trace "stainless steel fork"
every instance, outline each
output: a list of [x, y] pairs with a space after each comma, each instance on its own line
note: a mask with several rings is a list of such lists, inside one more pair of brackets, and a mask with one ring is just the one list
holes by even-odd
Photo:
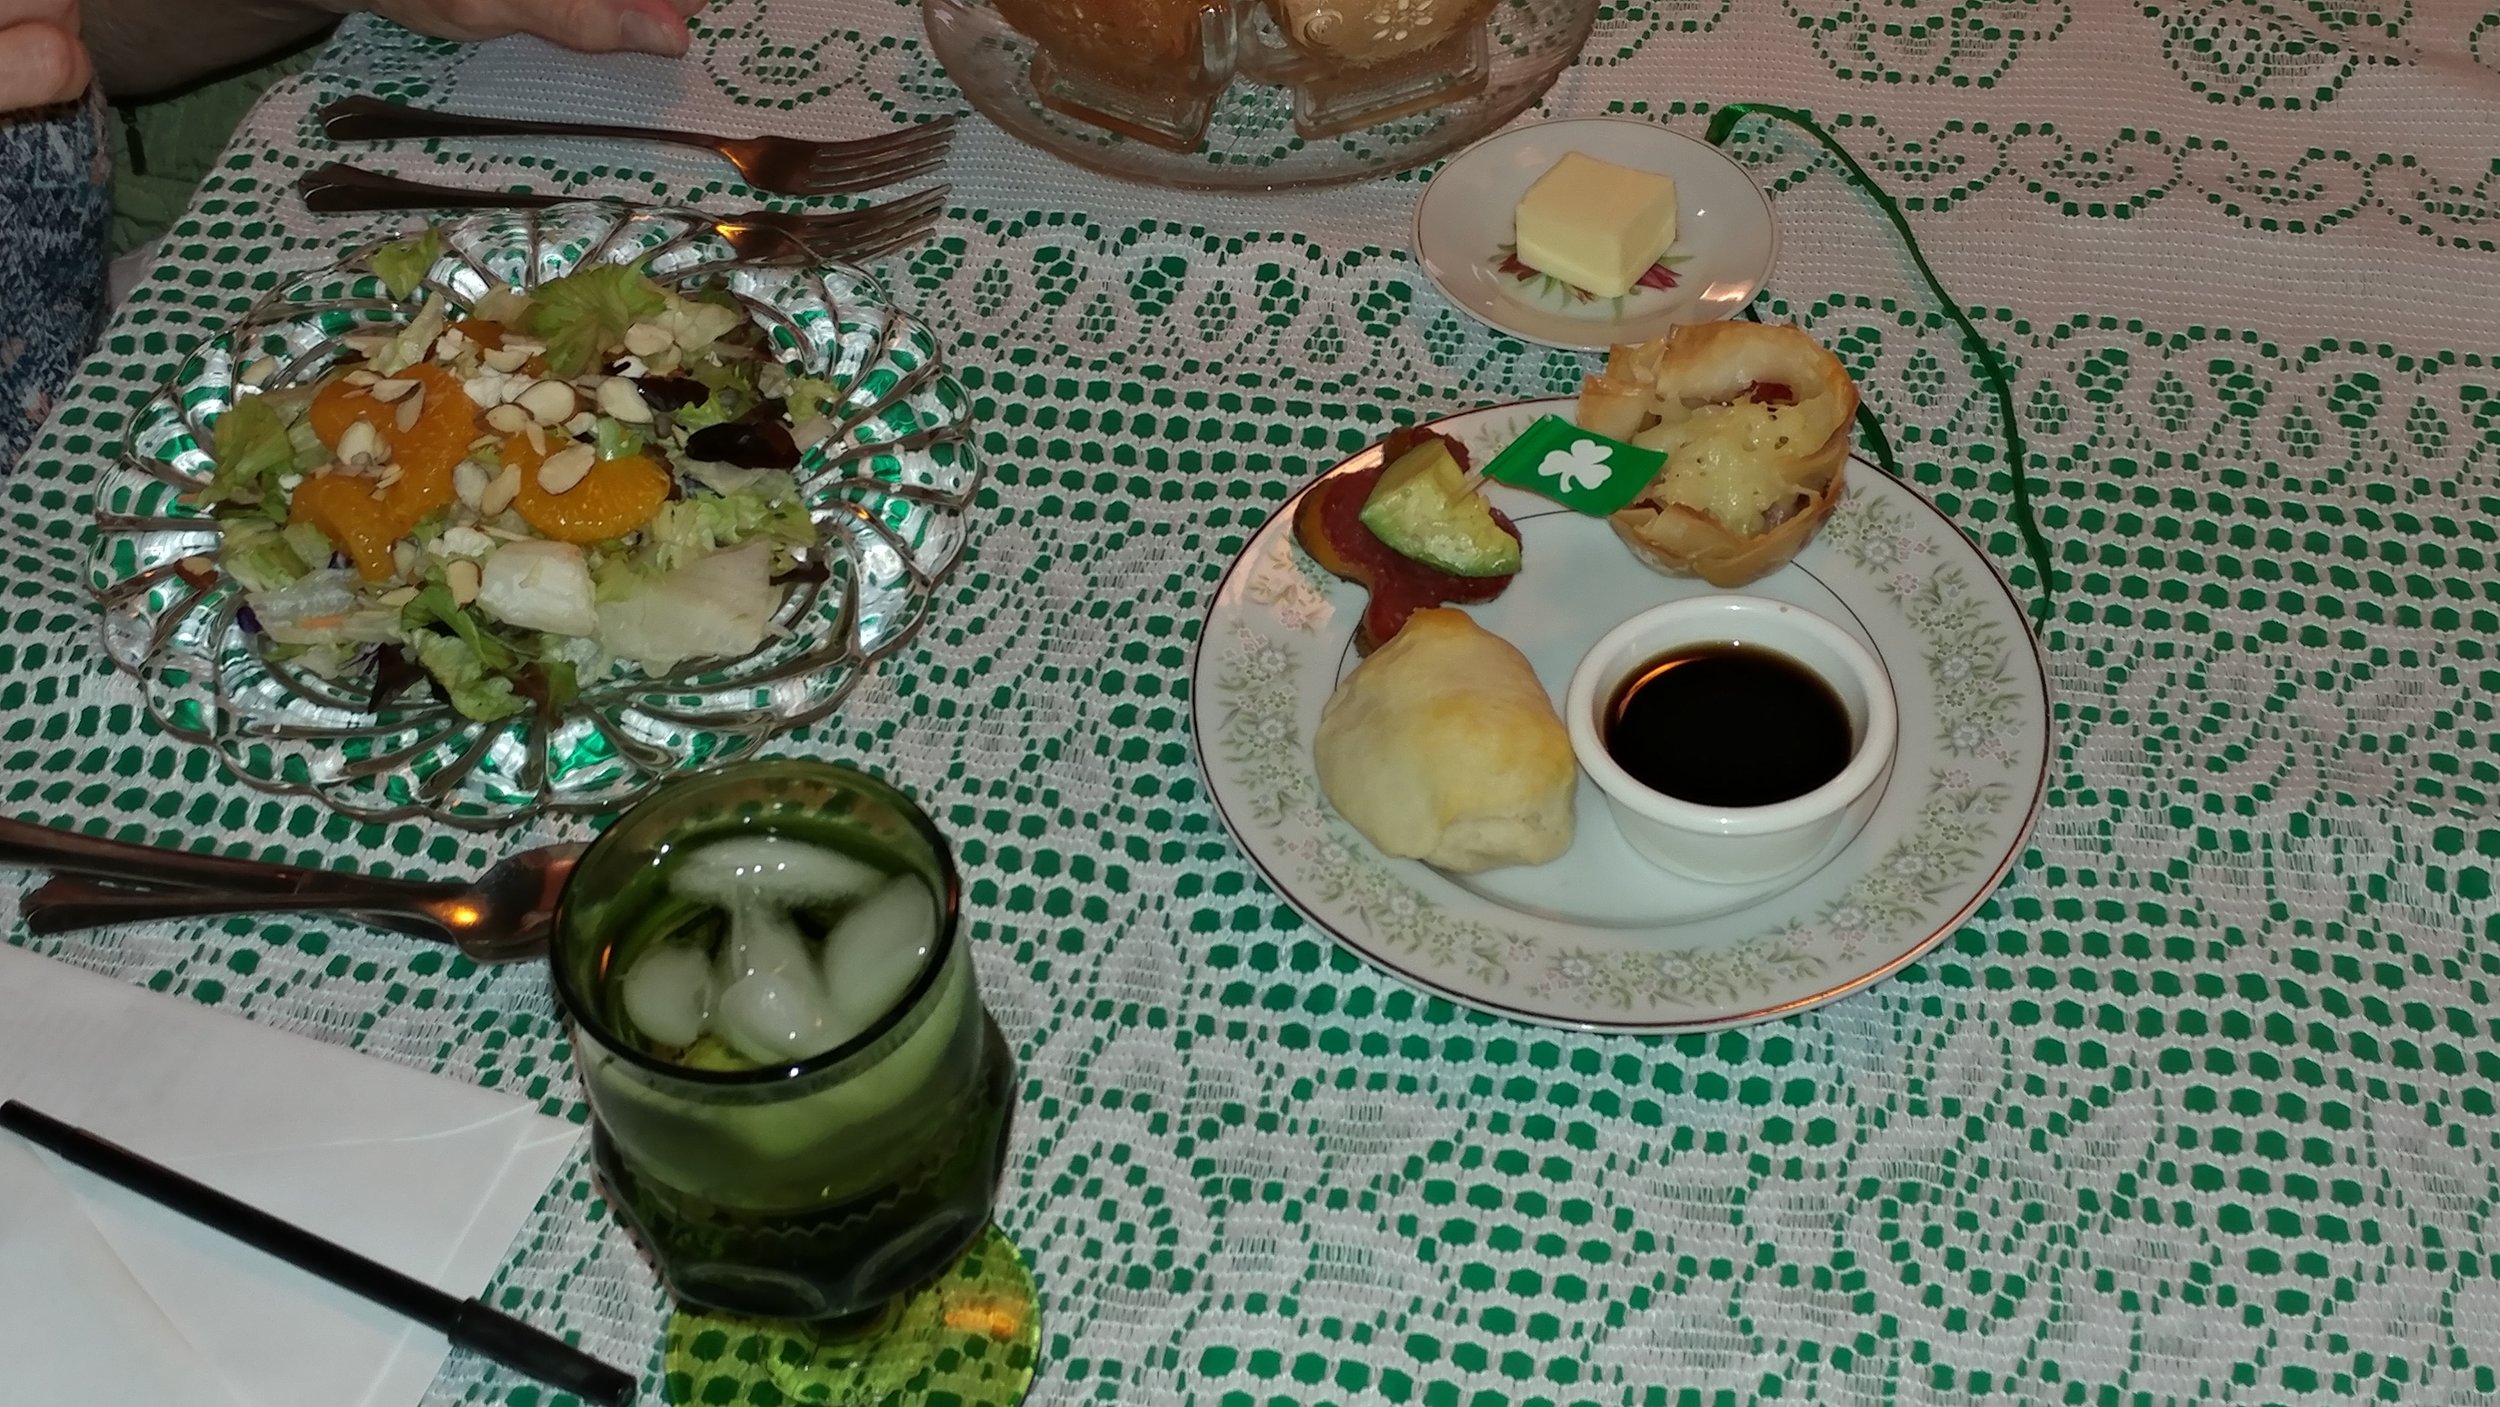
[[[822, 212], [786, 212], [760, 209], [726, 214], [707, 214], [717, 232], [744, 258], [769, 263], [827, 260], [863, 261], [924, 240], [943, 211], [949, 188], [942, 185], [895, 200], [849, 210]], [[309, 209], [322, 213], [445, 208], [484, 209], [547, 208], [583, 198], [539, 192], [483, 190], [434, 185], [361, 169], [344, 163], [329, 163], [303, 174], [296, 183]]]
[[668, 129], [479, 116], [418, 108], [361, 96], [338, 99], [317, 111], [325, 132], [334, 142], [468, 136], [572, 136], [650, 141], [707, 148], [725, 157], [755, 188], [796, 195], [817, 195], [866, 190], [904, 180], [937, 167], [945, 159], [956, 120], [950, 116], [869, 138], [843, 141], [817, 141], [771, 136], [736, 138]]

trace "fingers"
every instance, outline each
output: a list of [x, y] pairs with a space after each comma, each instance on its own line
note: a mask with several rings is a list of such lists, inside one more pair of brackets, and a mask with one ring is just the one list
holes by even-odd
[[91, 77], [88, 54], [69, 28], [53, 22], [29, 20], [0, 27], [0, 114], [75, 100], [86, 88]]
[[589, 52], [626, 50], [674, 57], [685, 53], [690, 41], [684, 13], [673, 0], [554, 0], [550, 3], [524, 4], [516, 15], [522, 29], [566, 47]]
[[691, 43], [685, 20], [700, 9], [703, 0], [376, 0], [375, 10], [416, 31], [446, 38], [475, 41], [523, 31], [569, 48], [586, 52], [635, 51], [674, 57], [683, 54]]

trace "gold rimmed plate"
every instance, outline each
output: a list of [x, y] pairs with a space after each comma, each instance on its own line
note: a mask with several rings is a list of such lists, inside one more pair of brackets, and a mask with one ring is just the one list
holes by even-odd
[[[1289, 503], [1250, 541], [1221, 584], [1200, 639], [1192, 686], [1193, 729], [1211, 793], [1235, 838], [1281, 894], [1315, 924], [1379, 967], [1456, 1001], [1526, 1021], [1593, 1030], [1676, 1032], [1746, 1024], [1800, 1011], [1862, 989], [1918, 957], [1962, 924], [2016, 862], [2044, 794], [2050, 739], [2045, 665], [2015, 597], [1988, 559], [1924, 498], [1860, 460], [1833, 518], [1793, 563], [1745, 590], [1806, 607], [1842, 626], [1885, 662], [1904, 724], [1893, 770], [1812, 865], [1778, 880], [1738, 887], [1680, 879], [1638, 859], [1621, 838], [1593, 784], [1582, 778], [1573, 847], [1551, 864], [1459, 876], [1381, 854], [1325, 805], [1309, 747], [1324, 702], [1356, 661], [1351, 639], [1365, 593], [1318, 568], [1294, 544]], [[1486, 490], [1522, 531], [1524, 568], [1502, 597], [1466, 610], [1520, 649], [1557, 701], [1581, 656], [1608, 629], [1650, 606], [1714, 589], [1655, 573], [1635, 560], [1605, 523], [1494, 483]], [[1568, 399], [1487, 408], [1436, 423], [1482, 463], [1542, 414], [1571, 415]], [[1378, 461], [1373, 448], [1330, 472], [1354, 473]]]

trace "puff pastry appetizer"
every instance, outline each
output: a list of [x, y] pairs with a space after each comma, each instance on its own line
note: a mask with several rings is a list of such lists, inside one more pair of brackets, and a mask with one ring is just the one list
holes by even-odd
[[1436, 607], [1416, 611], [1390, 640], [1349, 674], [1325, 705], [1315, 738], [1316, 771], [1323, 793], [1333, 807], [1382, 852], [1461, 872], [1548, 861], [1562, 854], [1573, 841], [1577, 767], [1567, 732], [1531, 666], [1518, 650], [1456, 609]]

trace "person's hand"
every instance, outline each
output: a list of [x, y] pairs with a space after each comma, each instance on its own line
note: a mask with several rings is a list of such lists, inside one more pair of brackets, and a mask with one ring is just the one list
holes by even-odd
[[0, 0], [0, 115], [66, 102], [81, 95], [90, 80], [90, 62], [79, 36], [78, 0]]
[[[529, 33], [569, 48], [589, 52], [628, 50], [668, 56], [683, 55], [691, 39], [685, 21], [701, 9], [705, 0], [376, 0], [373, 10], [415, 31], [443, 38], [473, 42], [515, 33]], [[0, 0], [0, 15], [12, 4], [44, 4], [47, 0]]]

